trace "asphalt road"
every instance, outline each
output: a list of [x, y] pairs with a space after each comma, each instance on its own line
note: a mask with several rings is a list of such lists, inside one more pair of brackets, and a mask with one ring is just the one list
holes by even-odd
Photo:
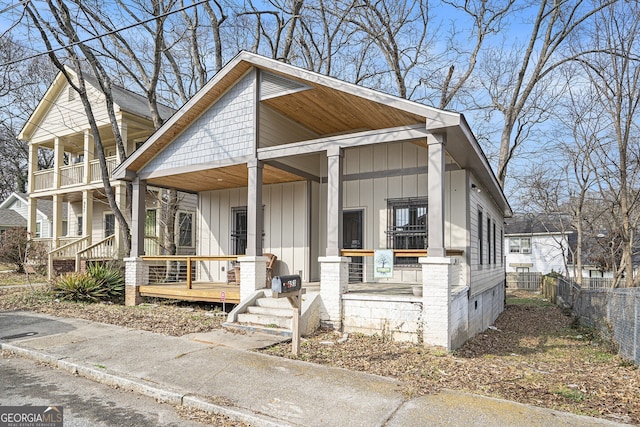
[[25, 405], [44, 406], [63, 406], [65, 427], [114, 426], [122, 427], [129, 426], [202, 426], [202, 424], [191, 422], [179, 417], [172, 406], [158, 403], [153, 399], [134, 393], [123, 391], [57, 370], [20, 357], [0, 358], [0, 406], [21, 406]]

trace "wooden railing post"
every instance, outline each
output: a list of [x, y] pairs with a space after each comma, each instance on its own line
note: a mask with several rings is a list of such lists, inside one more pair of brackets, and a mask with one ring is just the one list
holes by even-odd
[[192, 279], [191, 264], [192, 260], [190, 256], [187, 256], [186, 261], [186, 266], [187, 270], [186, 274], [187, 282], [187, 289], [192, 289]]

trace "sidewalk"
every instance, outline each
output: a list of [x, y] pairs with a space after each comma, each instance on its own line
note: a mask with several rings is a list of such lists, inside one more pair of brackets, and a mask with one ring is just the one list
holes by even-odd
[[25, 312], [0, 312], [0, 348], [39, 361], [48, 362], [58, 368], [104, 383], [135, 391], [175, 405], [186, 405], [224, 414], [259, 426], [534, 426], [613, 426], [622, 424], [452, 391], [405, 400], [400, 391], [401, 385], [398, 381], [373, 375], [270, 356], [235, 348], [249, 348], [254, 339], [269, 341], [268, 337], [239, 335], [220, 332], [182, 337], [173, 337], [76, 319], [66, 319]]

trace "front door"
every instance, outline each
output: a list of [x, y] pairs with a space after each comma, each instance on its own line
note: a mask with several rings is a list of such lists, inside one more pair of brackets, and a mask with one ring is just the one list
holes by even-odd
[[[363, 210], [351, 210], [347, 211], [343, 211], [343, 245], [345, 249], [363, 249]], [[363, 257], [351, 257], [352, 261], [349, 265], [349, 283], [355, 283], [362, 282], [363, 278]]]

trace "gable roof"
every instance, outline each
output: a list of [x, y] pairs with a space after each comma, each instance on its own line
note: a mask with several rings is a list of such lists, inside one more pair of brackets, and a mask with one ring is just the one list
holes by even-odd
[[[18, 139], [24, 140], [28, 140], [38, 128], [40, 122], [47, 113], [53, 106], [63, 90], [69, 85], [63, 73], [59, 72], [32, 113], [19, 133]], [[117, 85], [112, 85], [112, 94], [116, 111], [120, 110], [126, 112], [151, 120], [152, 118], [148, 106], [147, 101], [145, 97]], [[158, 104], [160, 116], [166, 120], [176, 111], [172, 108], [162, 104]], [[97, 81], [93, 76], [85, 74], [84, 77], [87, 84], [100, 91], [100, 87]], [[71, 75], [76, 76], [76, 73], [68, 67], [67, 70]]]
[[513, 217], [505, 219], [505, 236], [511, 235], [554, 234], [568, 234], [572, 233], [571, 221], [568, 215], [560, 214], [548, 214], [544, 213], [530, 214], [525, 214], [520, 213], [512, 215]]
[[27, 227], [27, 220], [21, 215], [17, 212], [11, 209], [4, 208], [0, 208], [0, 227]]
[[504, 212], [510, 216], [511, 210], [499, 184], [485, 156], [462, 114], [438, 109], [346, 82], [252, 53], [242, 51], [234, 58], [168, 120], [137, 150], [114, 171], [113, 176], [117, 179], [129, 179], [162, 151], [241, 79], [254, 69], [260, 70], [265, 75], [274, 76], [291, 82], [291, 90], [284, 96], [263, 97], [260, 102], [315, 133], [320, 137], [358, 132], [365, 130], [378, 130], [421, 125], [426, 130], [444, 134], [447, 142], [446, 149], [460, 166], [473, 172]]
[[[53, 201], [49, 199], [38, 199], [37, 204], [37, 213], [42, 219], [53, 220]], [[26, 205], [28, 202], [29, 197], [26, 193], [14, 192], [1, 203], [0, 204], [0, 209], [5, 209], [17, 212], [14, 210], [8, 208], [15, 200], [19, 200]], [[67, 203], [62, 203], [62, 210], [63, 218], [67, 218], [68, 211], [68, 207]]]

